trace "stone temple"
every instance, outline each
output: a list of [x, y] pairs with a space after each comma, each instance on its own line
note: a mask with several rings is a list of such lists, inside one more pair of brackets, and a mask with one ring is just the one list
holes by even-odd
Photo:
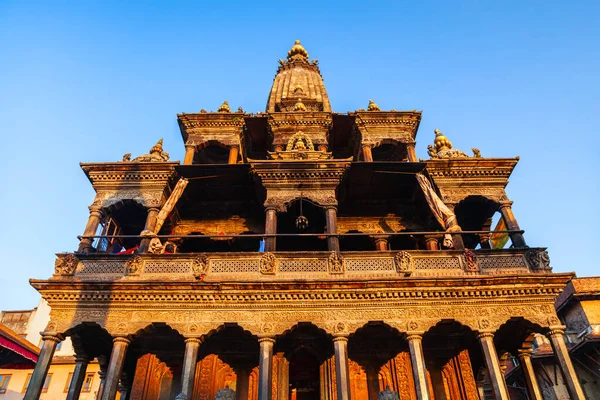
[[264, 113], [234, 112], [226, 101], [214, 112], [183, 113], [177, 116], [185, 148], [184, 162], [171, 161], [160, 140], [147, 154], [114, 162], [80, 164], [96, 192], [78, 250], [57, 255], [54, 273], [49, 279], [30, 281], [53, 309], [44, 332], [42, 350], [24, 399], [38, 399], [56, 344], [70, 336], [78, 358], [69, 399], [77, 399], [89, 360], [98, 360], [102, 373], [98, 399], [241, 399], [245, 400], [450, 399], [509, 399], [502, 360], [508, 353], [519, 357], [531, 400], [541, 398], [530, 360], [533, 335], [546, 334], [572, 399], [585, 399], [564, 342], [564, 328], [556, 314], [553, 302], [574, 274], [552, 272], [546, 248], [528, 247], [504, 189], [519, 158], [487, 158], [475, 147], [471, 156], [457, 149], [443, 133], [436, 129], [426, 159], [417, 158], [415, 143], [422, 112], [383, 110], [372, 100], [365, 109], [344, 113], [334, 113], [317, 63], [298, 40], [279, 63]]

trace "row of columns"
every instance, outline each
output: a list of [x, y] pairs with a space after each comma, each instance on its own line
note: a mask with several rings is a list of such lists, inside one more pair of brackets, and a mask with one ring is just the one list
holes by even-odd
[[[101, 382], [97, 399], [102, 400], [114, 400], [119, 389], [119, 382], [123, 377], [123, 368], [127, 349], [132, 339], [126, 336], [118, 336], [113, 339], [113, 347], [105, 374], [101, 371]], [[502, 368], [494, 343], [494, 334], [490, 332], [480, 332], [478, 337], [492, 390], [496, 400], [509, 400], [508, 391]], [[552, 329], [548, 334], [559, 367], [562, 373], [571, 398], [575, 400], [584, 400], [585, 396], [574, 369], [564, 339], [564, 331], [560, 329]], [[38, 360], [23, 400], [38, 400], [51, 363], [57, 344], [64, 339], [61, 335], [46, 335], [42, 336], [42, 346]], [[433, 397], [429, 390], [426, 367], [422, 343], [423, 332], [412, 332], [407, 336], [413, 376], [418, 400], [428, 400]], [[272, 400], [272, 368], [275, 337], [264, 336], [259, 338], [259, 361], [258, 400]], [[347, 335], [336, 335], [333, 340], [335, 355], [336, 380], [338, 396], [336, 400], [350, 400], [350, 383]], [[182, 389], [178, 399], [191, 399], [194, 383], [199, 347], [202, 342], [201, 337], [186, 337], [185, 342], [185, 350], [182, 374]], [[527, 385], [530, 398], [534, 400], [543, 400], [531, 361], [531, 350], [521, 350], [518, 354]], [[67, 400], [78, 400], [90, 359], [80, 354], [77, 358], [71, 384], [68, 391]], [[247, 400], [249, 370], [238, 369], [238, 399]], [[376, 387], [372, 381], [370, 393]]]
[[[197, 147], [196, 145], [188, 144], [185, 147], [185, 152], [183, 164], [186, 165], [191, 165], [193, 162]], [[239, 146], [234, 145], [229, 147], [229, 151], [228, 164], [237, 164], [239, 155]]]

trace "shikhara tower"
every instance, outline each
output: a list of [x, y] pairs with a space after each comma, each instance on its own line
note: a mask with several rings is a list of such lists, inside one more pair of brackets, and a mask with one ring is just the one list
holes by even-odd
[[[122, 399], [204, 399], [233, 396], [239, 399], [374, 399], [387, 387], [402, 399], [476, 399], [487, 390], [497, 399], [508, 399], [500, 358], [509, 352], [523, 358], [534, 333], [548, 334], [573, 399], [584, 399], [563, 340], [563, 327], [554, 310], [554, 300], [573, 274], [552, 274], [545, 248], [527, 247], [504, 189], [518, 158], [484, 158], [476, 148], [472, 157], [456, 149], [442, 132], [436, 130], [427, 161], [416, 158], [415, 140], [422, 114], [417, 111], [384, 111], [371, 100], [367, 108], [347, 113], [333, 113], [317, 61], [312, 61], [298, 40], [278, 67], [265, 112], [251, 115], [224, 102], [216, 112], [181, 113], [178, 119], [186, 150], [183, 163], [170, 161], [161, 141], [146, 155], [109, 163], [85, 163], [81, 165], [97, 193], [78, 251], [57, 256], [54, 276], [31, 283], [52, 306], [51, 322], [46, 327], [41, 355], [25, 398], [36, 400], [57, 342], [70, 335], [81, 360], [74, 379], [80, 379], [86, 360], [97, 357], [104, 372], [100, 399], [112, 400], [119, 391]], [[504, 226], [492, 232], [492, 216], [498, 211]], [[527, 381], [535, 388], [535, 375], [524, 366]], [[508, 233], [512, 246], [503, 246]]]

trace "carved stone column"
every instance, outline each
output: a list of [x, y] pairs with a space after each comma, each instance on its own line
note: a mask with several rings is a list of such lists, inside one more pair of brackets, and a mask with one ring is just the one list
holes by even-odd
[[[273, 207], [269, 207], [266, 211], [265, 234], [277, 234], [277, 210]], [[276, 237], [267, 237], [265, 240], [265, 251], [276, 251]]]
[[368, 400], [374, 400], [378, 399], [379, 392], [380, 392], [379, 384], [378, 367], [370, 363], [365, 366], [365, 370], [367, 378]]
[[430, 395], [428, 390], [427, 375], [422, 344], [422, 338], [421, 334], [410, 334], [407, 338], [411, 360], [413, 375], [417, 397], [420, 400], [430, 400]]
[[229, 150], [229, 155], [228, 164], [237, 164], [238, 157], [239, 153], [239, 147], [237, 146], [231, 146]]
[[[160, 210], [157, 208], [149, 208], [147, 212], [147, 217], [144, 229], [144, 231], [149, 231], [153, 232], [156, 226], [157, 218], [158, 214]], [[147, 253], [148, 249], [151, 238], [145, 238], [141, 240], [140, 249], [140, 253]]]
[[119, 380], [122, 373], [127, 348], [130, 342], [130, 338], [118, 336], [113, 339], [113, 346], [106, 377], [104, 389], [102, 395], [101, 400], [113, 400], [115, 399], [119, 384]]
[[493, 333], [484, 332], [479, 334], [478, 337], [482, 350], [486, 367], [488, 372], [493, 393], [496, 400], [509, 400], [508, 390], [506, 384], [494, 343], [493, 338], [494, 337]]
[[540, 390], [532, 363], [531, 358], [533, 351], [530, 349], [519, 349], [518, 352], [518, 357], [520, 361], [521, 369], [523, 373], [526, 383], [528, 391], [529, 397], [532, 400], [543, 400], [543, 398]]
[[[103, 217], [103, 214], [99, 206], [90, 206], [89, 209], [90, 213], [83, 236], [92, 236], [96, 234], [99, 225]], [[87, 253], [92, 246], [93, 239], [89, 238], [83, 238], [80, 242], [78, 249], [78, 253], [79, 252]]]
[[285, 353], [277, 353], [276, 359], [278, 359], [277, 366], [277, 383], [276, 381], [277, 389], [277, 400], [289, 400], [289, 362], [285, 357]]
[[[516, 220], [512, 211], [512, 200], [507, 202], [502, 202], [499, 207], [499, 211], [501, 214], [506, 226], [508, 230], [521, 230]], [[524, 239], [522, 233], [510, 233], [509, 235], [514, 246], [518, 248], [527, 247]]]
[[193, 163], [194, 155], [195, 157], [196, 146], [191, 144], [186, 144], [185, 147], [185, 153], [183, 165], [190, 165]]
[[185, 338], [185, 349], [183, 367], [181, 380], [182, 382], [182, 389], [181, 393], [185, 396], [184, 399], [191, 399], [193, 392], [195, 376], [199, 347], [202, 342], [201, 338], [195, 337]]
[[66, 400], [78, 400], [79, 398], [82, 387], [85, 380], [87, 368], [89, 363], [89, 357], [82, 355], [76, 355], [75, 360], [75, 366], [72, 377], [69, 387], [67, 396]]
[[425, 237], [425, 241], [426, 249], [429, 250], [438, 250], [439, 248], [438, 236], [429, 235]]
[[249, 388], [249, 381], [250, 371], [247, 367], [243, 367], [236, 370], [236, 400], [248, 400]]
[[410, 162], [418, 162], [418, 160], [415, 149], [415, 144], [417, 143], [408, 143], [406, 146], [408, 158], [409, 163]]
[[96, 399], [99, 400], [102, 398], [102, 394], [105, 386], [106, 378], [106, 374], [108, 361], [106, 356], [102, 355], [101, 355], [97, 357], [97, 358], [100, 369], [99, 371], [99, 375], [100, 381], [98, 389], [96, 396]]
[[375, 247], [377, 251], [388, 251], [389, 249], [389, 236], [372, 236], [373, 239], [375, 243]]
[[337, 400], [350, 400], [351, 396], [350, 381], [348, 357], [347, 347], [348, 341], [348, 337], [344, 336], [338, 336], [333, 339], [334, 344], [336, 373], [337, 395]]
[[28, 386], [23, 400], [38, 400], [50, 366], [54, 352], [58, 343], [62, 341], [63, 337], [57, 334], [48, 334], [44, 333], [42, 336], [42, 345], [39, 357]]
[[[327, 232], [329, 234], [337, 234], [337, 208], [333, 206], [328, 206], [325, 211]], [[327, 240], [328, 244], [328, 250], [331, 251], [339, 252], [340, 249], [339, 244], [339, 238], [336, 236], [328, 236]]]
[[365, 162], [373, 162], [372, 150], [372, 146], [369, 144], [364, 144], [363, 142], [362, 146], [363, 154], [363, 158]]
[[272, 400], [272, 370], [273, 350], [275, 339], [271, 337], [261, 337], [259, 341], [260, 350], [259, 365], [258, 394], [258, 400]]
[[565, 381], [571, 399], [576, 400], [582, 400], [586, 399], [582, 388], [574, 368], [564, 340], [564, 329], [554, 328], [547, 335], [551, 342], [552, 347]]

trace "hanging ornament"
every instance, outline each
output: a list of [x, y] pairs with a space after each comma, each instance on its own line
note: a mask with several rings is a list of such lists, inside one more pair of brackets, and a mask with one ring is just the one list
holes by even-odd
[[303, 196], [301, 192], [300, 203], [300, 214], [297, 218], [295, 222], [296, 226], [299, 231], [305, 231], [308, 226], [309, 221], [308, 220], [303, 214], [303, 210], [302, 206], [303, 200]]

